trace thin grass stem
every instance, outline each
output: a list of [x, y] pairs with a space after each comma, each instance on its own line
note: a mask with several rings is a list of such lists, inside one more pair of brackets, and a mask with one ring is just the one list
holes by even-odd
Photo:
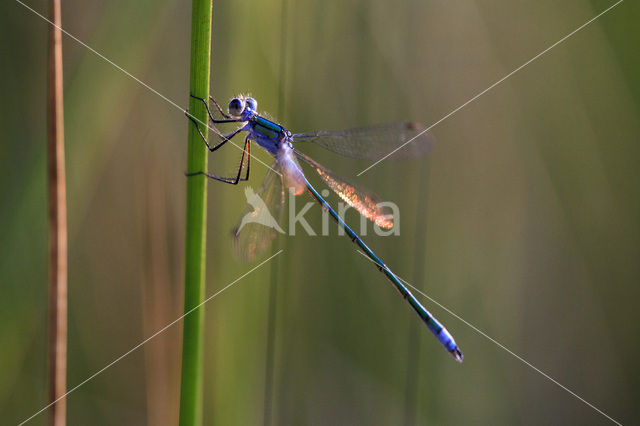
[[[187, 177], [185, 257], [184, 310], [186, 312], [204, 301], [205, 287], [206, 236], [206, 181], [203, 175]], [[180, 425], [184, 426], [199, 425], [202, 419], [203, 345], [204, 310], [199, 309], [184, 317], [183, 336], [180, 405]], [[191, 59], [190, 70], [190, 93], [201, 98], [209, 98], [212, 10], [212, 0], [193, 0], [192, 7]], [[189, 123], [188, 140], [187, 173], [207, 171], [207, 152], [194, 125]], [[189, 97], [189, 110], [193, 117], [204, 123], [208, 122], [207, 114], [203, 104]], [[207, 126], [202, 126], [204, 137], [208, 134]]]
[[[275, 368], [275, 346], [277, 311], [277, 303], [279, 272], [279, 260], [272, 262], [271, 268], [267, 325], [267, 337], [265, 371], [264, 405], [263, 410], [263, 426], [271, 426], [273, 419], [274, 372]], [[280, 52], [279, 70], [278, 107], [277, 111], [279, 119], [284, 120], [285, 108], [285, 95], [287, 52], [287, 30], [288, 0], [282, 0], [281, 5]], [[281, 242], [281, 238], [279, 235], [274, 245], [274, 252], [280, 250]]]
[[60, 0], [51, 0], [50, 5], [51, 20], [55, 25], [50, 26], [49, 39], [48, 100], [48, 190], [49, 214], [49, 400], [58, 402], [52, 405], [49, 414], [49, 424], [53, 426], [64, 426], [66, 422], [66, 401], [62, 397], [66, 391], [67, 347], [67, 250], [66, 191], [64, 139], [62, 39], [61, 34], [61, 9]]

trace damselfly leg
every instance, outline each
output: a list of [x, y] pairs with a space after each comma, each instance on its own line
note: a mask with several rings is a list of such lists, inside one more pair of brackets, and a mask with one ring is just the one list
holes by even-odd
[[209, 106], [206, 100], [191, 94], [191, 97], [200, 101], [204, 104], [210, 119], [213, 123], [221, 123], [240, 122], [243, 120], [239, 119], [235, 119], [231, 118], [228, 114], [225, 114], [215, 100], [211, 96], [210, 98], [214, 103], [218, 110], [225, 118], [224, 120], [215, 119], [210, 111]]
[[[225, 177], [214, 175], [204, 171], [195, 172], [191, 173], [187, 173], [186, 176], [190, 176], [203, 175], [210, 179], [230, 184], [237, 185], [239, 181], [246, 181], [249, 179], [250, 171], [250, 159], [251, 155], [250, 152], [251, 142], [249, 138], [245, 138], [245, 142], [241, 159], [241, 160], [236, 177]], [[246, 173], [244, 177], [241, 177], [243, 167], [245, 162], [246, 157]], [[224, 140], [221, 144], [225, 142]], [[237, 133], [238, 131], [234, 132]]]
[[209, 99], [214, 104], [221, 115], [227, 119], [231, 119], [232, 118], [229, 114], [225, 113], [214, 98], [213, 98], [210, 94]]
[[[226, 135], [217, 134], [222, 139], [216, 146], [211, 146], [199, 127], [198, 123], [189, 113], [186, 109], [185, 114], [189, 119], [195, 126], [201, 138], [207, 147], [211, 152], [215, 151], [221, 147], [229, 141], [233, 137], [244, 129], [241, 128], [238, 129]], [[217, 129], [213, 131], [217, 133]]]
[[[249, 179], [250, 169], [250, 140], [246, 137], [240, 163], [236, 177], [230, 177], [218, 176], [205, 171], [201, 171], [185, 174], [188, 176], [203, 175], [211, 179], [222, 182], [236, 185], [240, 181], [245, 181]], [[221, 135], [217, 129], [213, 128], [216, 133], [222, 140], [214, 146], [211, 145], [201, 130], [197, 121], [191, 116], [187, 110], [185, 114], [194, 125], [203, 141], [209, 150], [213, 152], [220, 148], [241, 131], [244, 129], [241, 127], [226, 135]], [[190, 96], [202, 102], [205, 106], [210, 120], [214, 123], [238, 122], [239, 120], [235, 119], [215, 120], [205, 99], [190, 94]], [[243, 167], [245, 162], [246, 157], [247, 167], [245, 177], [241, 177]], [[217, 108], [223, 116], [228, 117], [228, 115], [224, 114], [218, 104], [212, 98]]]

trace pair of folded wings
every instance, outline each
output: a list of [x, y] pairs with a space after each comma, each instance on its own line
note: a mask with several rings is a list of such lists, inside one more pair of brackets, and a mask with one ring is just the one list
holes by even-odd
[[[393, 123], [334, 132], [324, 131], [293, 135], [294, 147], [298, 147], [305, 143], [312, 143], [344, 156], [378, 161], [382, 158], [396, 160], [415, 158], [428, 153], [433, 143], [433, 138], [418, 123]], [[285, 191], [281, 170], [276, 161], [267, 174], [261, 187], [255, 193], [249, 188], [245, 191], [249, 204], [241, 216], [241, 220], [233, 231], [234, 252], [240, 260], [250, 262], [254, 260], [268, 248], [278, 232], [285, 232], [281, 227], [284, 207]], [[383, 228], [392, 228], [394, 219], [386, 210], [378, 205], [380, 201], [375, 194], [340, 177], [302, 153], [295, 151], [297, 157], [313, 168], [327, 185], [344, 201], [366, 218]]]

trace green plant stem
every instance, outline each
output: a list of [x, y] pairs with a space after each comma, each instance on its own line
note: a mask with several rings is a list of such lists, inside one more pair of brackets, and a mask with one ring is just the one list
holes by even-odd
[[[418, 200], [416, 210], [416, 219], [414, 245], [414, 264], [413, 279], [417, 286], [423, 287], [425, 278], [425, 258], [427, 235], [426, 219], [427, 209], [427, 194], [425, 190], [428, 186], [429, 172], [428, 159], [419, 164], [419, 177], [416, 181], [416, 199]], [[420, 371], [420, 334], [423, 330], [416, 321], [409, 321], [409, 327], [406, 364], [407, 368], [405, 395], [405, 405], [404, 418], [402, 424], [409, 426], [417, 424], [416, 418], [418, 405], [418, 398]]]
[[[277, 312], [277, 296], [279, 273], [279, 263], [277, 258], [271, 265], [270, 287], [269, 294], [267, 328], [267, 337], [265, 371], [264, 403], [263, 412], [263, 426], [271, 426], [273, 414], [274, 379], [275, 361], [275, 343]], [[286, 75], [287, 53], [287, 28], [288, 0], [281, 0], [280, 41], [279, 81], [278, 96], [278, 117], [283, 120], [285, 119], [285, 91]], [[281, 237], [277, 235], [274, 247], [274, 253], [280, 250], [281, 243]]]
[[[206, 247], [206, 184], [205, 175], [187, 177], [186, 233], [185, 246], [185, 275], [184, 308], [185, 313], [204, 300]], [[184, 317], [180, 410], [180, 426], [200, 424], [202, 419], [203, 335], [204, 311], [199, 308]], [[212, 0], [193, 0], [192, 9], [191, 59], [190, 78], [190, 94], [207, 99], [209, 95]], [[207, 170], [207, 151], [198, 134], [195, 125], [190, 124], [188, 135], [188, 158], [187, 173]], [[189, 110], [192, 116], [203, 123], [208, 123], [208, 117], [203, 104], [190, 97]], [[205, 136], [209, 133], [206, 126], [200, 126]]]

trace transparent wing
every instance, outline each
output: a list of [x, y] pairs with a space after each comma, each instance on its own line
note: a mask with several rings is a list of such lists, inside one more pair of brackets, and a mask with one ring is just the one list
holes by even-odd
[[248, 186], [244, 189], [248, 204], [243, 213], [240, 220], [232, 231], [234, 251], [239, 260], [246, 262], [251, 262], [257, 259], [271, 244], [277, 233], [284, 233], [281, 227], [285, 195], [281, 177], [273, 169], [278, 170], [275, 163], [267, 173], [263, 183], [257, 191]]
[[316, 170], [316, 171], [326, 184], [343, 200], [350, 206], [357, 210], [360, 214], [373, 222], [382, 228], [393, 228], [393, 216], [390, 210], [379, 206], [380, 201], [375, 194], [365, 189], [359, 187], [332, 172], [309, 157], [299, 152], [296, 152], [297, 156]]
[[398, 148], [403, 146], [387, 158], [392, 159], [407, 159], [421, 156], [427, 154], [430, 150], [434, 140], [429, 132], [425, 132], [425, 128], [421, 124], [413, 122], [384, 124], [340, 131], [324, 131], [303, 133], [293, 135], [294, 142], [310, 142], [336, 153], [349, 157], [373, 160], [379, 160]]

